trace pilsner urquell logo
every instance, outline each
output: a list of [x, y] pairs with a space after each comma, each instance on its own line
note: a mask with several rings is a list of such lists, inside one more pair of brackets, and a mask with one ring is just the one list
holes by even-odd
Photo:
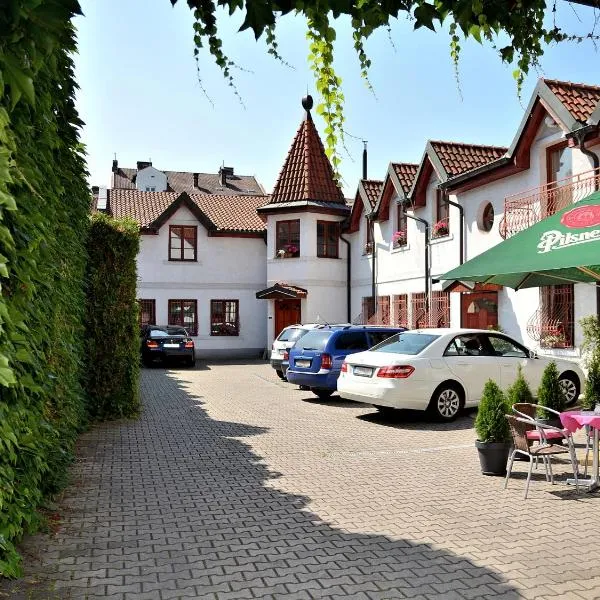
[[[558, 230], [552, 230], [544, 232], [541, 237], [538, 246], [538, 253], [546, 253], [555, 250], [589, 242], [600, 240], [600, 229], [594, 229], [578, 233], [564, 233]], [[562, 215], [560, 223], [564, 226], [571, 229], [580, 229], [600, 226], [600, 205], [587, 205], [572, 209]]]

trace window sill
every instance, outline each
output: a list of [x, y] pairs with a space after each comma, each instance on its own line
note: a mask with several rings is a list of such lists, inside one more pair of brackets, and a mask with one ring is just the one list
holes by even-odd
[[323, 256], [317, 255], [317, 258], [322, 259], [328, 259], [337, 260], [341, 258], [338, 256]]
[[197, 260], [182, 260], [166, 259], [168, 260], [163, 260], [163, 264], [166, 265], [200, 265], [200, 262]]
[[454, 235], [450, 234], [449, 235], [436, 237], [437, 238], [431, 238], [430, 242], [430, 246], [431, 245], [437, 244], [453, 240], [453, 236]]
[[392, 245], [392, 247], [390, 251], [392, 254], [405, 252], [410, 250], [410, 246], [411, 245], [407, 244], [406, 245], [394, 247]]

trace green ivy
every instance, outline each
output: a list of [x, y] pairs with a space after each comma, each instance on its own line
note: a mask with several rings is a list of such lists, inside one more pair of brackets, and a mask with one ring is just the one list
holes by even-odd
[[89, 199], [83, 150], [79, 140], [80, 121], [75, 109], [72, 53], [76, 50], [71, 18], [80, 11], [77, 2], [66, 0], [7, 0], [0, 11], [0, 441], [0, 574], [7, 576], [19, 575], [19, 559], [14, 543], [39, 522], [37, 508], [44, 498], [63, 487], [77, 433], [86, 425], [82, 377], [85, 247], [89, 218]]
[[140, 358], [138, 312], [136, 297], [136, 285], [137, 281], [136, 258], [139, 251], [139, 226], [132, 220], [117, 220], [100, 213], [92, 216], [88, 246], [86, 330], [87, 348], [86, 389], [89, 415], [94, 418], [106, 419], [136, 416], [139, 410], [139, 366]]

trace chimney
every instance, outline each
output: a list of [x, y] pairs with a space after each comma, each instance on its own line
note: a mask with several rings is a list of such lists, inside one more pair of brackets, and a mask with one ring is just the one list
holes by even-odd
[[362, 159], [363, 175], [363, 179], [367, 179], [367, 141], [363, 139], [363, 146], [364, 144], [363, 151]]
[[224, 166], [219, 169], [220, 181], [221, 186], [226, 187], [227, 185], [227, 178], [229, 175], [229, 177], [233, 176], [234, 172], [234, 168], [232, 167], [226, 167]]
[[112, 164], [112, 172], [115, 173], [118, 171], [118, 161], [117, 159], [113, 159]]
[[199, 187], [198, 184], [199, 173], [193, 173], [193, 186], [194, 188], [198, 188]]
[[148, 167], [152, 166], [152, 162], [150, 161], [137, 161], [137, 170], [139, 171]]

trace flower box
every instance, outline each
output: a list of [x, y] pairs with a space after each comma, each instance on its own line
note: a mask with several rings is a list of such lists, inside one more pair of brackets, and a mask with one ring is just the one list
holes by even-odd
[[396, 231], [392, 236], [393, 248], [397, 248], [401, 247], [406, 246], [407, 242], [407, 238], [406, 231]]
[[442, 220], [444, 221], [439, 221], [434, 224], [432, 230], [432, 236], [434, 239], [437, 238], [444, 237], [449, 235], [449, 226], [447, 220]]

